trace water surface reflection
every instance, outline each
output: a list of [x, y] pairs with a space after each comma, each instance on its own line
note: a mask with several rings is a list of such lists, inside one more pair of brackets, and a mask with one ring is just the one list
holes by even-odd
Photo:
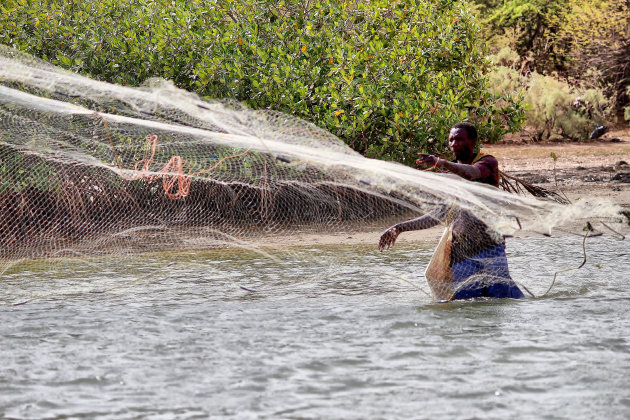
[[[50, 272], [35, 264], [26, 271], [9, 273], [1, 284], [0, 418], [202, 418], [213, 417], [254, 418], [507, 418], [581, 418], [630, 416], [630, 350], [628, 340], [627, 242], [595, 237], [589, 244], [589, 262], [582, 270], [563, 273], [547, 298], [435, 303], [421, 290], [429, 291], [421, 275], [432, 253], [429, 247], [403, 246], [383, 254], [370, 247], [299, 248], [275, 252], [272, 259], [254, 253], [217, 251], [145, 256], [110, 264], [98, 260], [60, 263]], [[538, 295], [546, 290], [555, 270], [580, 265], [579, 238], [513, 240], [508, 243], [513, 276]]]

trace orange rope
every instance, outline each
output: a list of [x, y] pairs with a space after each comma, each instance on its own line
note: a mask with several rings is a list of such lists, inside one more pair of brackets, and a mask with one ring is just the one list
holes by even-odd
[[[167, 197], [174, 199], [184, 198], [188, 196], [190, 188], [190, 180], [189, 176], [185, 175], [183, 167], [184, 163], [183, 159], [179, 156], [173, 156], [166, 165], [160, 172], [163, 172], [162, 180], [163, 188]], [[176, 183], [178, 187], [176, 193], [172, 192]], [[169, 177], [168, 173], [173, 173], [177, 174]]]
[[[199, 172], [186, 174], [183, 166], [189, 166], [185, 160], [180, 156], [174, 155], [160, 170], [156, 171], [157, 175], [149, 175], [151, 165], [153, 162], [158, 146], [158, 135], [150, 134], [146, 136], [147, 143], [144, 158], [137, 162], [133, 169], [140, 174], [128, 179], [130, 181], [141, 179], [146, 179], [149, 183], [161, 178], [162, 180], [162, 186], [167, 197], [174, 200], [187, 197], [190, 191], [190, 178], [196, 176], [213, 171], [226, 160], [243, 156], [248, 153], [250, 149], [238, 154], [222, 158], [214, 165], [210, 168]], [[142, 165], [142, 169], [138, 168]]]
[[107, 136], [115, 158], [116, 159], [116, 163], [121, 173], [121, 176], [123, 176], [122, 171], [122, 166], [120, 158], [114, 144], [108, 128], [108, 124], [106, 120], [97, 112], [93, 113], [98, 117], [99, 117], [102, 122]]
[[[158, 136], [154, 134], [150, 134], [146, 136], [147, 144], [144, 157], [134, 165], [134, 171], [139, 173], [131, 178], [127, 178], [128, 182], [140, 179], [145, 179], [150, 183], [162, 177], [162, 186], [167, 197], [174, 200], [187, 197], [190, 191], [190, 177], [196, 176], [210, 172], [214, 170], [224, 162], [229, 159], [241, 157], [249, 153], [250, 148], [239, 154], [228, 156], [221, 159], [214, 165], [211, 168], [194, 173], [185, 174], [184, 166], [190, 166], [183, 160], [181, 156], [175, 155], [157, 172], [157, 175], [149, 175], [151, 168], [158, 146]], [[99, 117], [103, 124], [118, 167], [121, 172], [122, 177], [123, 171], [121, 160], [112, 138], [110, 134], [107, 122], [98, 112], [93, 113]], [[174, 192], [176, 184], [178, 190]], [[142, 165], [142, 169], [138, 168]]]
[[[134, 170], [138, 171], [138, 165], [145, 163], [141, 173], [145, 173], [150, 171], [150, 165], [155, 155], [157, 149], [158, 141], [158, 135], [147, 135], [146, 137], [147, 143], [147, 147], [145, 150], [145, 154], [144, 159], [138, 161], [134, 167]], [[151, 146], [151, 157], [148, 156], [149, 152], [149, 146]], [[134, 179], [142, 178], [142, 174], [141, 176], [134, 177]]]

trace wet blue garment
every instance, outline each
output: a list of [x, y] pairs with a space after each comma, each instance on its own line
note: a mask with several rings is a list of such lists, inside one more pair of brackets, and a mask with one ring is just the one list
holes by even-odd
[[[509, 298], [523, 298], [524, 296], [522, 292], [510, 277], [508, 266], [507, 257], [505, 253], [505, 243], [484, 251], [468, 259], [463, 260], [452, 265], [454, 283], [457, 290], [453, 299], [466, 299], [480, 297]], [[469, 283], [463, 285], [458, 290], [458, 286], [467, 281]], [[476, 277], [473, 279], [468, 279], [472, 276]]]

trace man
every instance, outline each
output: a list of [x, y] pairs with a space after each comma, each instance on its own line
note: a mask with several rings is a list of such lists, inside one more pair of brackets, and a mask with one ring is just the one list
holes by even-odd
[[[438, 257], [438, 250], [445, 249], [448, 261], [443, 271], [449, 271], [449, 277], [438, 281], [449, 281], [447, 295], [437, 291], [427, 268], [427, 278], [437, 296], [443, 299], [465, 299], [479, 297], [520, 298], [524, 296], [522, 292], [509, 276], [504, 238], [468, 211], [452, 207], [441, 209], [418, 218], [397, 224], [389, 228], [381, 237], [379, 243], [379, 250], [388, 249], [393, 246], [399, 234], [406, 231], [425, 229], [444, 223], [448, 226], [448, 237], [445, 233], [430, 264]], [[477, 143], [477, 131], [471, 123], [461, 122], [452, 127], [449, 137], [449, 147], [456, 159], [451, 162], [432, 155], [419, 153], [418, 165], [429, 165], [457, 175], [468, 180], [499, 187], [499, 172], [497, 160], [493, 156], [474, 153]]]

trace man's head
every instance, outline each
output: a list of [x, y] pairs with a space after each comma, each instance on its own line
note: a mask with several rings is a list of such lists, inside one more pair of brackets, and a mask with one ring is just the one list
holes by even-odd
[[449, 147], [453, 153], [457, 161], [465, 163], [470, 163], [474, 156], [474, 152], [477, 142], [477, 130], [473, 125], [467, 122], [460, 122], [452, 127], [449, 137]]

